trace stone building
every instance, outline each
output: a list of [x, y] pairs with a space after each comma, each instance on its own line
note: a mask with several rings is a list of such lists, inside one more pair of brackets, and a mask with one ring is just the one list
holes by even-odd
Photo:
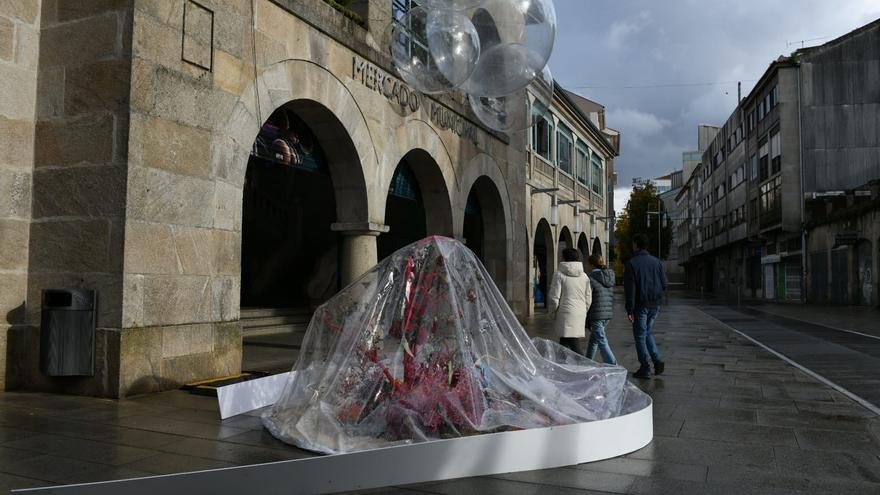
[[678, 198], [689, 202], [689, 227], [687, 268], [690, 287], [719, 293], [781, 301], [876, 305], [880, 236], [876, 183], [880, 178], [880, 124], [875, 120], [880, 113], [880, 21], [874, 22], [818, 47], [803, 49], [774, 61], [717, 134]]
[[614, 157], [619, 154], [620, 132], [605, 126], [605, 107], [556, 85], [552, 103], [548, 112], [536, 112], [527, 145], [526, 159], [527, 229], [528, 237], [528, 278], [521, 281], [528, 284], [530, 312], [545, 307], [547, 290], [560, 260], [562, 250], [569, 247], [578, 249], [584, 262], [590, 254], [601, 254], [607, 259], [612, 251], [610, 232], [613, 228]]
[[[534, 152], [525, 153], [524, 135], [499, 135], [479, 125], [460, 94], [437, 97], [421, 95], [396, 78], [387, 52], [392, 9], [405, 8], [407, 1], [379, 0], [352, 2], [346, 13], [318, 0], [146, 0], [75, 2], [52, 0], [0, 1], [0, 255], [0, 306], [5, 316], [0, 331], [0, 381], [5, 387], [118, 397], [170, 388], [189, 381], [238, 373], [242, 360], [242, 308], [306, 313], [398, 246], [432, 233], [460, 238], [476, 251], [518, 315], [530, 312], [532, 240], [538, 228], [534, 217], [549, 218], [549, 196], [531, 196], [526, 181], [559, 185], [566, 198], [579, 197], [599, 211], [603, 207], [612, 150], [597, 127], [582, 118], [567, 96], [557, 95], [563, 107], [554, 121], [570, 127], [572, 150], [592, 149], [602, 173], [591, 190], [548, 160], [539, 172]], [[40, 299], [43, 289], [72, 287], [98, 290], [95, 376], [54, 378], [39, 372]], [[578, 225], [566, 206], [547, 244], [552, 259], [560, 236], [567, 243], [605, 239], [603, 219]]]

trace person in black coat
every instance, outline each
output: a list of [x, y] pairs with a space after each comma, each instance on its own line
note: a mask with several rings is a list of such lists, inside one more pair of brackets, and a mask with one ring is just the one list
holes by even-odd
[[633, 375], [637, 378], [649, 378], [652, 373], [648, 357], [654, 363], [654, 373], [658, 375], [664, 371], [665, 366], [660, 356], [659, 350], [653, 335], [653, 326], [658, 314], [663, 292], [667, 286], [667, 279], [661, 262], [647, 251], [648, 237], [640, 233], [635, 235], [633, 244], [634, 256], [625, 264], [624, 281], [626, 311], [633, 328], [633, 334], [640, 367]]

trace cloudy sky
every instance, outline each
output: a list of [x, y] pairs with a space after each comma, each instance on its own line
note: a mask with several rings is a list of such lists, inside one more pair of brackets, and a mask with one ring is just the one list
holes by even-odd
[[615, 208], [620, 209], [625, 204], [633, 177], [656, 177], [681, 167], [681, 153], [696, 148], [696, 128], [699, 123], [722, 124], [733, 111], [737, 96], [737, 81], [743, 81], [743, 95], [747, 94], [771, 61], [800, 47], [800, 40], [809, 40], [805, 46], [821, 44], [880, 17], [880, 0], [663, 0], [554, 0], [559, 20], [557, 44], [550, 64], [556, 80], [567, 88], [605, 105], [608, 125], [622, 132], [622, 151], [615, 163], [620, 178]]

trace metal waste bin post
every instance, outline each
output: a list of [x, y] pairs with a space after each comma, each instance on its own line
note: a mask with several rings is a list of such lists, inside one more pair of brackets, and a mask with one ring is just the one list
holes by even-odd
[[55, 290], [43, 290], [42, 299], [40, 354], [41, 369], [44, 374], [51, 376], [94, 376], [94, 369], [96, 312], [96, 294], [95, 290], [71, 289]]

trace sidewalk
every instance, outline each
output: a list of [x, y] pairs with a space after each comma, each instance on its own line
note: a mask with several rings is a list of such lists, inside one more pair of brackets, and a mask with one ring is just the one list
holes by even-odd
[[[749, 298], [742, 298], [740, 307], [792, 320], [824, 326], [831, 329], [842, 330], [862, 333], [880, 338], [880, 307], [860, 306], [839, 306], [823, 304], [781, 303], [761, 299]], [[706, 293], [702, 302], [713, 304], [725, 304], [731, 306], [736, 306], [736, 298], [731, 296], [717, 296], [711, 293]], [[692, 290], [679, 292], [679, 298], [695, 301], [700, 301], [700, 293]]]
[[[662, 307], [656, 334], [667, 365], [665, 375], [637, 383], [654, 398], [655, 439], [648, 447], [621, 458], [566, 468], [376, 490], [368, 493], [518, 494], [633, 493], [768, 493], [880, 493], [880, 418], [744, 339], [702, 312], [690, 301], [673, 297], [670, 305]], [[0, 393], [0, 490], [58, 483], [73, 483], [269, 462], [310, 455], [276, 440], [263, 430], [255, 414], [219, 421], [215, 399], [175, 391], [124, 401], [117, 401], [27, 393]], [[618, 360], [632, 371], [637, 365], [629, 327], [620, 306], [608, 332]], [[547, 334], [550, 323], [546, 315], [530, 320], [526, 326], [534, 334]]]
[[807, 304], [749, 303], [743, 305], [750, 309], [790, 319], [821, 325], [829, 328], [853, 331], [874, 336], [880, 338], [880, 308], [861, 306], [834, 306]]

